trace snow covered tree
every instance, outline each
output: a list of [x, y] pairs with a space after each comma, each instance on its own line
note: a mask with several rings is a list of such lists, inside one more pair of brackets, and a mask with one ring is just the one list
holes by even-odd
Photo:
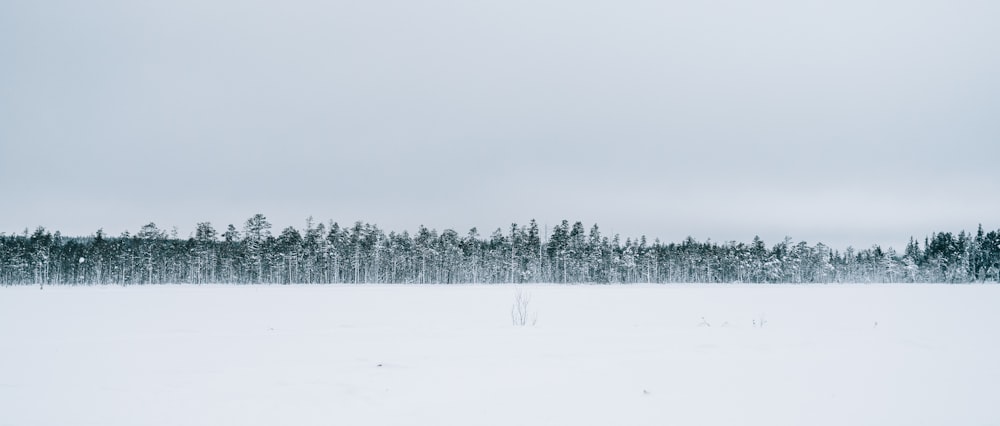
[[244, 225], [243, 242], [249, 264], [252, 268], [249, 279], [263, 282], [265, 278], [264, 273], [267, 252], [266, 250], [268, 241], [271, 237], [270, 229], [271, 225], [263, 214], [258, 213], [247, 220]]

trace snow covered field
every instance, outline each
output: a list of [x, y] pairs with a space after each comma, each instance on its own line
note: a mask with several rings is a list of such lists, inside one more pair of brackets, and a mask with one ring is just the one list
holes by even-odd
[[1000, 285], [761, 285], [523, 286], [538, 324], [519, 328], [510, 323], [515, 286], [330, 285], [326, 286], [183, 286], [0, 288], [0, 425], [837, 425], [1000, 425]]

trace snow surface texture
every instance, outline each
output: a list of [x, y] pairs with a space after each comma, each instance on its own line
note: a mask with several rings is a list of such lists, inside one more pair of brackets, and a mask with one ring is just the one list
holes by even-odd
[[[1000, 425], [1000, 285], [809, 285], [425, 286], [329, 285], [325, 286], [183, 286], [0, 288], [0, 425], [763, 425]], [[528, 307], [537, 325], [512, 326], [511, 309], [517, 287], [532, 297]]]

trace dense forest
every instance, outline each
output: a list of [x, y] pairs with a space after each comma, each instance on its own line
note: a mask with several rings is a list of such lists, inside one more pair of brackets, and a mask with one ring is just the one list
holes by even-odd
[[482, 237], [474, 227], [464, 235], [448, 228], [440, 232], [420, 226], [416, 233], [386, 232], [374, 225], [358, 222], [348, 227], [307, 221], [304, 230], [288, 227], [275, 236], [266, 217], [257, 213], [239, 229], [231, 224], [221, 233], [209, 223], [198, 223], [194, 234], [186, 239], [169, 234], [150, 222], [137, 233], [110, 237], [99, 230], [89, 237], [66, 237], [41, 228], [18, 235], [0, 235], [0, 285], [89, 284], [232, 283], [653, 283], [688, 282], [717, 283], [840, 283], [937, 282], [956, 283], [1000, 281], [1000, 231], [965, 233], [937, 232], [919, 241], [912, 238], [902, 254], [876, 246], [864, 249], [832, 250], [823, 244], [794, 243], [788, 238], [769, 247], [757, 237], [751, 242], [699, 242], [690, 237], [679, 244], [603, 235], [596, 224], [587, 230], [582, 223], [564, 221], [549, 232], [541, 232], [533, 219], [526, 227], [515, 224]]

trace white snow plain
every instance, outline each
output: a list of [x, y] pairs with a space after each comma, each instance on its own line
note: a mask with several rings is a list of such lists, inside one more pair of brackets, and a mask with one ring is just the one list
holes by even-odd
[[[413, 285], [45, 287], [0, 287], [0, 425], [837, 425], [1000, 425], [1000, 285], [965, 285]], [[531, 296], [530, 311], [537, 314], [536, 326], [513, 327], [510, 312], [517, 288]]]

